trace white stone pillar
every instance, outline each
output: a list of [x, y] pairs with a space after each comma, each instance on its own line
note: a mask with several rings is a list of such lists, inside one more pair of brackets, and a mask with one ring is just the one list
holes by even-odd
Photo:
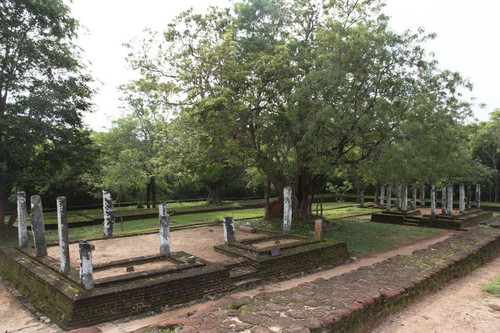
[[431, 218], [436, 218], [436, 191], [435, 189], [431, 189]]
[[47, 256], [46, 240], [45, 235], [44, 219], [43, 214], [41, 199], [39, 195], [31, 196], [31, 220], [35, 251], [37, 257], [42, 257]]
[[391, 211], [391, 186], [389, 186], [391, 185], [387, 186], [387, 200], [386, 211], [389, 212]]
[[361, 189], [360, 192], [360, 207], [364, 207], [364, 189]]
[[423, 184], [422, 183], [420, 190], [420, 206], [421, 208], [425, 208], [425, 188]]
[[385, 187], [383, 184], [380, 188], [380, 193], [379, 206], [382, 207], [384, 206], [385, 194]]
[[285, 187], [283, 192], [284, 202], [283, 227], [283, 231], [286, 235], [291, 233], [292, 213], [292, 189], [290, 186], [286, 186], [288, 187]]
[[476, 184], [476, 208], [479, 209], [480, 209], [481, 197], [481, 186], [480, 184]]
[[448, 203], [447, 212], [449, 216], [452, 216], [453, 214], [453, 185], [451, 184], [449, 184], [447, 190], [447, 199]]
[[442, 214], [446, 214], [447, 212], [447, 204], [446, 191], [447, 191], [445, 186], [443, 186], [442, 189]]
[[459, 212], [461, 213], [465, 213], [465, 188], [463, 183], [460, 183], [459, 186]]
[[407, 203], [408, 205], [407, 198], [407, 184], [402, 184], [402, 210], [403, 212], [407, 212], [408, 210]]
[[411, 208], [412, 210], [416, 210], [417, 208], [417, 203], [416, 205], [417, 199], [417, 189], [415, 188], [413, 188], [412, 195]]
[[236, 242], [235, 229], [234, 218], [232, 217], [224, 217], [223, 219], [224, 233], [225, 244], [230, 244], [234, 242]]
[[113, 236], [113, 235], [115, 220], [112, 209], [112, 200], [110, 191], [108, 189], [104, 189], [102, 190], [103, 200], [103, 212], [104, 218], [103, 235], [105, 238], [109, 238]]
[[85, 290], [93, 290], [93, 273], [91, 244], [87, 241], [83, 241], [79, 243], [80, 270], [80, 283], [81, 287]]
[[160, 255], [170, 255], [170, 226], [169, 215], [167, 214], [167, 210], [166, 203], [161, 203], [159, 206], [159, 225], [160, 247]]
[[160, 254], [166, 255], [170, 253], [170, 217], [167, 213], [167, 203], [161, 203], [159, 207], [160, 231]]
[[70, 270], [70, 261], [69, 246], [68, 231], [67, 212], [66, 197], [62, 196], [56, 198], [57, 211], [58, 233], [59, 238], [60, 260], [60, 265], [62, 273], [68, 273]]
[[27, 248], [28, 244], [27, 218], [26, 192], [22, 191], [17, 193], [17, 202], [18, 224], [18, 243], [21, 248]]
[[467, 206], [466, 210], [469, 211], [473, 210], [472, 209], [472, 189], [470, 185], [468, 185], [467, 188]]

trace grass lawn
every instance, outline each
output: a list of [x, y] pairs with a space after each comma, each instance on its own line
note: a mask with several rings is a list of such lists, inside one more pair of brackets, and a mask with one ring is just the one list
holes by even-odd
[[494, 295], [498, 297], [500, 297], [500, 275], [494, 278], [493, 281], [482, 287], [483, 291], [487, 292]]
[[[362, 217], [346, 218], [332, 221], [324, 218], [324, 229], [323, 238], [328, 239], [346, 242], [350, 253], [355, 254], [362, 254], [387, 250], [396, 247], [418, 240], [434, 236], [442, 232], [442, 230], [409, 226], [405, 226], [368, 222], [366, 216]], [[310, 236], [314, 228], [314, 220], [303, 220], [292, 223], [292, 233], [306, 236]], [[261, 228], [273, 230], [277, 231], [281, 230], [281, 221], [274, 220], [270, 222], [256, 221], [256, 226]]]
[[[433, 236], [441, 232], [440, 230], [387, 224], [370, 223], [366, 222], [369, 216], [345, 218], [349, 215], [371, 213], [372, 209], [355, 207], [352, 203], [326, 203], [323, 208], [336, 208], [336, 209], [324, 211], [324, 217], [325, 225], [324, 238], [346, 242], [351, 254], [360, 254], [381, 251], [402, 245], [417, 240]], [[231, 216], [237, 219], [249, 219], [259, 228], [274, 230], [278, 231], [282, 230], [282, 221], [278, 219], [270, 222], [262, 221], [264, 213], [264, 208], [251, 209], [178, 215], [171, 215], [171, 222], [175, 225], [183, 225], [197, 222], [221, 220], [226, 216]], [[145, 232], [156, 232], [158, 228], [158, 219], [154, 218], [131, 221], [121, 223], [117, 217], [115, 227], [115, 236]], [[69, 229], [69, 237], [72, 241], [98, 238], [102, 237], [102, 225], [83, 227]], [[314, 220], [300, 220], [293, 223], [292, 233], [309, 236], [314, 229]], [[0, 246], [15, 246], [17, 242], [17, 230], [11, 230], [5, 239], [0, 240]], [[47, 243], [57, 243], [58, 239], [57, 230], [46, 230]], [[247, 220], [236, 222], [237, 226], [246, 224]], [[313, 209], [317, 208], [313, 205]]]

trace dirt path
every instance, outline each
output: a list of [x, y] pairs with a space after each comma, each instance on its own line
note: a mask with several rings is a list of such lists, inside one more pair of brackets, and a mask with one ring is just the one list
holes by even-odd
[[[493, 311], [488, 305], [493, 304], [500, 306], [500, 298], [489, 296], [481, 291], [481, 286], [487, 283], [496, 275], [500, 274], [500, 257], [496, 260], [444, 288], [438, 293], [427, 296], [403, 311], [388, 318], [385, 323], [375, 328], [372, 332], [381, 333], [404, 332], [491, 332], [500, 331], [500, 312]], [[431, 244], [441, 241], [449, 236], [451, 232], [444, 232], [439, 235], [428, 239], [387, 251], [363, 257], [350, 264], [303, 277], [261, 287], [231, 295], [231, 297], [251, 296], [264, 291], [277, 291], [287, 289], [321, 277], [326, 279], [394, 256], [411, 254], [414, 250], [426, 248]], [[55, 325], [50, 326], [42, 324], [15, 299], [6, 290], [4, 286], [0, 283], [0, 332], [33, 332], [37, 331], [50, 332], [61, 332]], [[209, 301], [173, 310], [153, 316], [126, 322], [117, 321], [97, 326], [104, 332], [131, 332], [144, 327], [167, 320], [186, 313], [198, 311], [212, 304], [216, 301]]]
[[495, 297], [482, 291], [481, 287], [491, 281], [495, 276], [500, 275], [500, 256], [495, 260], [481, 267], [464, 277], [454, 281], [436, 293], [425, 296], [402, 311], [388, 317], [383, 324], [373, 329], [371, 333], [426, 333], [441, 332], [468, 333], [472, 332], [481, 333], [500, 332], [500, 311], [493, 310], [489, 305], [500, 307], [500, 297]]

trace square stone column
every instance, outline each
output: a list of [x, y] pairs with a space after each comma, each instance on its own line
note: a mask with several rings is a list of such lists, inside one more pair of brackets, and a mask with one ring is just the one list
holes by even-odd
[[387, 196], [386, 211], [389, 212], [391, 211], [391, 186], [387, 186]]
[[40, 195], [35, 195], [31, 197], [31, 218], [32, 230], [34, 242], [35, 252], [37, 257], [43, 257], [47, 256], [47, 252], [46, 243], [44, 221], [42, 205]]
[[465, 213], [465, 188], [463, 183], [460, 183], [459, 186], [459, 212], [461, 213]]
[[479, 209], [480, 209], [481, 197], [481, 186], [480, 184], [476, 184], [476, 208]]
[[447, 196], [446, 194], [447, 190], [445, 186], [443, 186], [442, 189], [442, 214], [446, 214], [447, 212]]
[[385, 187], [383, 184], [380, 188], [380, 191], [379, 206], [382, 207], [384, 206], [385, 194]]
[[67, 210], [66, 197], [57, 197], [56, 200], [57, 211], [58, 231], [59, 240], [60, 258], [60, 265], [62, 273], [68, 273], [70, 270], [70, 261], [69, 246], [68, 233]]
[[467, 188], [467, 205], [466, 209], [467, 211], [471, 211], [472, 209], [472, 189], [470, 185], [468, 185]]
[[87, 241], [83, 241], [79, 243], [80, 270], [80, 285], [83, 289], [88, 291], [93, 289], [93, 272], [91, 244]]
[[448, 205], [447, 207], [448, 215], [451, 216], [453, 215], [453, 185], [451, 184], [449, 184], [447, 190], [447, 197]]
[[411, 209], [414, 210], [418, 209], [417, 208], [417, 203], [416, 205], [417, 199], [417, 190], [418, 189], [414, 188], [413, 187], [412, 194]]
[[284, 203], [283, 207], [284, 211], [283, 216], [283, 231], [286, 235], [291, 233], [292, 213], [292, 189], [290, 186], [286, 186], [283, 191]]
[[225, 244], [230, 244], [234, 242], [236, 242], [235, 229], [234, 218], [232, 217], [224, 217], [223, 222], [224, 230], [224, 234]]
[[408, 197], [407, 188], [407, 184], [402, 184], [402, 202], [401, 207], [403, 212], [407, 212], [408, 210], [408, 200], [407, 202]]
[[28, 244], [27, 218], [26, 192], [22, 191], [17, 193], [17, 202], [18, 224], [18, 243], [21, 248], [27, 248]]
[[160, 255], [170, 255], [170, 226], [169, 215], [167, 214], [167, 210], [166, 203], [159, 204], [159, 225], [160, 247]]
[[431, 218], [436, 218], [436, 191], [435, 189], [431, 189]]
[[104, 220], [103, 231], [103, 235], [105, 238], [109, 238], [113, 236], [115, 220], [112, 209], [112, 200], [110, 191], [108, 189], [104, 189], [102, 190], [103, 202], [103, 210]]
[[320, 241], [322, 241], [322, 236], [323, 224], [323, 220], [321, 219], [319, 219], [315, 221], [315, 240]]

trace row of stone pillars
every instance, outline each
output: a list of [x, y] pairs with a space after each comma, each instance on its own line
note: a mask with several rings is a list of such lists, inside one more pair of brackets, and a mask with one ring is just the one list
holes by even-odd
[[[472, 210], [472, 190], [471, 186], [467, 186], [467, 197], [465, 191], [465, 186], [461, 183], [459, 186], [459, 212], [462, 213]], [[441, 195], [442, 203], [442, 214], [453, 215], [453, 185], [451, 184], [446, 187], [442, 187]], [[398, 209], [404, 212], [408, 210], [407, 204], [408, 202], [408, 189], [406, 184], [402, 184], [397, 186], [395, 191], [397, 196], [396, 204]], [[384, 201], [386, 201], [386, 211], [391, 211], [391, 198], [392, 186], [384, 187], [383, 185], [380, 190], [379, 206], [384, 206]], [[437, 198], [435, 189], [431, 189], [431, 217], [435, 217], [436, 215]], [[476, 184], [476, 208], [480, 209], [481, 188], [481, 184]], [[416, 210], [417, 190], [414, 188], [411, 203], [411, 209]], [[425, 206], [425, 191], [422, 187], [420, 195], [420, 205], [423, 209]]]

